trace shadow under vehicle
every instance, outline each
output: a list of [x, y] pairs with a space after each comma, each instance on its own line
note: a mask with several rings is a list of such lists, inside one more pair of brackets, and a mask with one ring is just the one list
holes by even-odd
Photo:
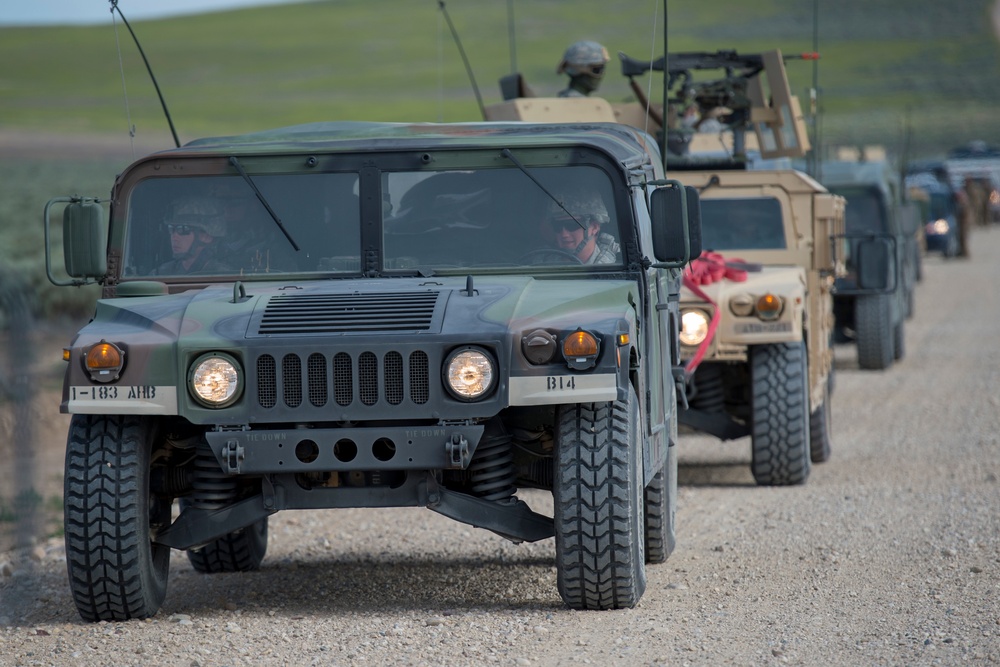
[[[680, 276], [698, 236], [696, 196], [676, 182], [665, 181], [656, 148], [645, 134], [623, 125], [317, 123], [240, 136], [204, 139], [139, 159], [122, 172], [111, 191], [109, 227], [98, 199], [53, 199], [45, 210], [45, 225], [63, 207], [65, 267], [72, 285], [96, 281], [104, 287], [93, 318], [69, 345], [61, 410], [72, 414], [66, 457], [65, 534], [70, 585], [79, 613], [88, 621], [141, 618], [155, 615], [165, 597], [170, 549], [184, 549], [197, 572], [254, 571], [266, 554], [268, 515], [287, 509], [421, 506], [519, 542], [555, 538], [559, 593], [568, 606], [582, 610], [632, 607], [646, 587], [646, 564], [665, 561], [675, 543], [678, 333]], [[167, 232], [189, 234], [194, 218], [177, 219], [177, 204], [194, 196], [222, 206], [221, 191], [254, 212], [256, 245], [243, 244], [249, 224], [227, 216], [214, 268], [189, 275], [163, 268], [173, 255]], [[541, 243], [538, 220], [558, 202], [570, 221], [583, 217], [565, 193], [572, 186], [598, 193], [608, 213], [604, 229], [621, 247], [613, 262], [589, 265]], [[551, 490], [555, 516], [541, 516], [515, 495], [519, 487]]]
[[845, 258], [847, 275], [836, 280], [834, 305], [838, 340], [856, 343], [859, 368], [884, 370], [905, 356], [905, 320], [913, 314], [914, 298], [920, 263], [919, 234], [922, 226], [916, 204], [904, 200], [900, 179], [887, 161], [875, 161], [824, 161], [820, 166], [821, 180], [830, 191], [844, 196], [847, 200], [846, 227], [847, 252]]

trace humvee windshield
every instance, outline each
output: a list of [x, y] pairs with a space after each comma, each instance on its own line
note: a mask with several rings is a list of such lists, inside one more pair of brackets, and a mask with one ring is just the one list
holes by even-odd
[[704, 248], [717, 251], [726, 250], [762, 250], [787, 248], [780, 202], [776, 198], [766, 197], [754, 198], [702, 198], [701, 203], [702, 235]]
[[[137, 183], [127, 198], [123, 276], [127, 279], [203, 276], [265, 279], [281, 273], [365, 274], [395, 272], [425, 275], [452, 270], [503, 268], [529, 272], [544, 267], [562, 271], [582, 264], [621, 265], [619, 218], [608, 173], [594, 166], [530, 167], [529, 176], [513, 165], [509, 168], [446, 170], [384, 170], [377, 172], [379, 198], [371, 196], [363, 206], [360, 193], [374, 191], [368, 172], [251, 175], [253, 182], [282, 225], [278, 225], [246, 181], [238, 175], [147, 178]], [[591, 236], [605, 251], [584, 261], [579, 258]]]
[[933, 220], [950, 217], [955, 214], [953, 197], [948, 193], [936, 192], [930, 194], [930, 215]]
[[888, 233], [887, 217], [882, 198], [876, 189], [868, 188], [830, 188], [831, 192], [844, 196], [847, 201], [845, 213], [845, 228], [848, 235], [853, 235], [869, 233]]

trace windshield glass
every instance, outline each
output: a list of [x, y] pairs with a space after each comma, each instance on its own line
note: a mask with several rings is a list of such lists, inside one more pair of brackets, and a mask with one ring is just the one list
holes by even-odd
[[936, 193], [930, 194], [930, 212], [932, 219], [946, 218], [953, 215], [953, 199], [949, 193]]
[[888, 227], [882, 201], [877, 191], [872, 189], [838, 188], [829, 188], [833, 193], [843, 195], [847, 201], [845, 212], [845, 226], [847, 234], [878, 233], [888, 233]]
[[383, 173], [384, 239], [385, 264], [388, 269], [414, 268], [440, 270], [459, 267], [607, 265], [621, 263], [619, 224], [614, 208], [610, 180], [602, 170], [592, 167], [530, 168], [530, 177], [518, 169], [505, 169], [399, 172]]
[[762, 250], [787, 248], [780, 202], [776, 198], [766, 197], [758, 198], [734, 198], [718, 199], [706, 198], [701, 200], [702, 236], [704, 249], [717, 251], [728, 250]]
[[[356, 274], [362, 271], [431, 273], [460, 269], [508, 267], [564, 269], [584, 265], [621, 265], [620, 233], [611, 180], [606, 172], [594, 166], [528, 167], [528, 174], [513, 165], [502, 168], [451, 170], [382, 171], [367, 187], [357, 173], [271, 174], [250, 176], [282, 225], [274, 220], [248, 183], [240, 176], [148, 178], [136, 184], [128, 199], [123, 277], [233, 276], [267, 278], [271, 273], [310, 272]], [[381, 207], [376, 196], [362, 218], [359, 192], [373, 192], [373, 184], [381, 193]], [[300, 248], [295, 251], [281, 226]]]
[[178, 178], [150, 178], [139, 183], [129, 196], [124, 275], [128, 277], [161, 277], [203, 275], [229, 275], [248, 276], [316, 270], [323, 257], [344, 254], [360, 256], [360, 221], [357, 173], [306, 174], [253, 176], [253, 181], [299, 248], [298, 252], [258, 198], [249, 183], [239, 176], [206, 176]]

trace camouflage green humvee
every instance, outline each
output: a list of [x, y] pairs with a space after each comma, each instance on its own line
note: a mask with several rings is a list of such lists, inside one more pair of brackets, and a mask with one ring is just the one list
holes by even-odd
[[[208, 573], [254, 570], [266, 553], [268, 516], [283, 509], [422, 506], [518, 542], [555, 537], [559, 592], [571, 608], [633, 607], [645, 589], [645, 563], [663, 562], [674, 547], [677, 336], [681, 269], [697, 246], [697, 197], [675, 182], [664, 182], [658, 153], [648, 134], [620, 125], [319, 123], [236, 137], [201, 140], [137, 160], [116, 179], [106, 237], [100, 202], [78, 198], [54, 200], [45, 208], [47, 229], [53, 204], [63, 203], [65, 258], [71, 285], [96, 280], [104, 286], [94, 317], [70, 345], [61, 411], [72, 414], [65, 470], [65, 535], [70, 585], [79, 613], [88, 621], [139, 618], [155, 615], [165, 597], [170, 549], [186, 550], [194, 569]], [[593, 222], [595, 201], [601, 206], [600, 233], [612, 249], [597, 263], [551, 245], [555, 227], [569, 234]], [[538, 514], [514, 494], [525, 487], [549, 490], [554, 495], [554, 518]], [[592, 195], [584, 208], [576, 198], [582, 190]]]

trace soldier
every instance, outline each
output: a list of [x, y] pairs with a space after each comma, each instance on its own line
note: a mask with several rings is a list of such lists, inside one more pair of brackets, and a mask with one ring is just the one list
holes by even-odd
[[600, 195], [596, 191], [579, 190], [564, 199], [563, 204], [566, 210], [554, 201], [549, 205], [543, 231], [552, 247], [574, 256], [583, 264], [613, 264], [619, 261], [620, 245], [611, 234], [602, 231], [602, 226], [610, 222], [610, 217]]
[[599, 43], [592, 41], [579, 41], [572, 44], [567, 48], [557, 69], [557, 74], [565, 73], [569, 75], [570, 81], [567, 88], [558, 93], [558, 97], [585, 97], [597, 90], [603, 76], [606, 65], [609, 60], [607, 49]]
[[232, 268], [218, 258], [218, 239], [226, 235], [226, 222], [224, 213], [214, 200], [204, 197], [197, 197], [175, 204], [166, 225], [170, 238], [170, 242], [173, 258], [160, 266], [155, 273], [159, 275], [176, 275], [229, 272]]

